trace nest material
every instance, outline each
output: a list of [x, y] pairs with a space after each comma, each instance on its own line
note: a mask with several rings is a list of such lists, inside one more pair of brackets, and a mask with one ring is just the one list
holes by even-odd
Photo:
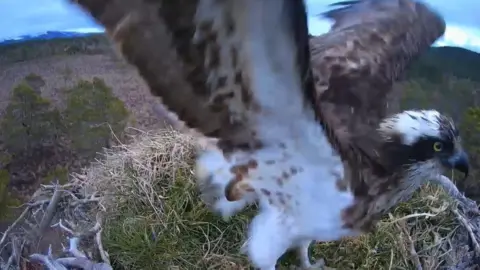
[[[100, 198], [94, 193], [88, 195], [82, 190], [82, 186], [78, 181], [64, 185], [56, 183], [49, 185], [42, 185], [40, 189], [36, 191], [29, 202], [25, 204], [23, 212], [9, 227], [3, 234], [0, 240], [0, 246], [2, 254], [1, 269], [38, 269], [38, 263], [42, 264], [49, 270], [79, 269], [92, 270], [104, 270], [111, 269], [108, 253], [103, 248], [101, 235], [102, 231], [102, 217], [103, 209], [100, 203]], [[41, 242], [51, 241], [50, 237], [42, 237], [53, 229], [67, 235], [69, 247], [62, 250], [53, 250], [51, 243], [45, 254], [34, 252]]]
[[[160, 133], [152, 134], [145, 133], [134, 139], [132, 144], [119, 146], [106, 150], [104, 159], [96, 161], [80, 175], [73, 175], [71, 182], [66, 185], [43, 185], [33, 196], [18, 219], [4, 232], [0, 242], [0, 252], [5, 254], [1, 269], [25, 269], [25, 265], [39, 262], [49, 269], [112, 269], [108, 253], [104, 250], [102, 242], [102, 221], [123, 204], [132, 204], [132, 200], [140, 200], [148, 207], [154, 209], [157, 217], [161, 218], [165, 190], [170, 189], [179, 171], [191, 169], [195, 147], [212, 147], [207, 140], [202, 141], [205, 145], [198, 146], [195, 136], [171, 130], [161, 130]], [[398, 246], [416, 269], [472, 270], [479, 269], [480, 247], [480, 216], [476, 202], [463, 196], [447, 177], [436, 180], [436, 184], [442, 187], [455, 203], [445, 203], [445, 207], [436, 211], [448, 214], [454, 220], [457, 227], [450, 236], [442, 240], [442, 263], [435, 262], [435, 267], [427, 265], [416, 250], [415, 238], [420, 232], [415, 227], [414, 221], [422, 218], [419, 213], [409, 214], [400, 218], [391, 216], [387, 223], [394, 223], [395, 232], [401, 240], [403, 246]], [[68, 247], [61, 250], [50, 248], [41, 252], [32, 248], [39, 242], [45, 232], [53, 228], [66, 234], [69, 238], [62, 241], [68, 243]], [[222, 260], [222, 265], [229, 268], [234, 261]], [[189, 189], [183, 189], [186, 197], [195, 193]], [[130, 194], [126, 197], [114, 196], [118, 194]], [[130, 179], [133, 170], [136, 179]], [[437, 195], [432, 195], [436, 201], [440, 200]], [[158, 179], [164, 179], [165, 183], [159, 183]], [[217, 259], [220, 254], [214, 254]], [[228, 258], [228, 253], [223, 257]]]

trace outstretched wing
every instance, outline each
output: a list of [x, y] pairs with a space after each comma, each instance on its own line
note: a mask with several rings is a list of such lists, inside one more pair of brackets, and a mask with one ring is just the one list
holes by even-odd
[[319, 110], [323, 112], [326, 122], [333, 128], [344, 156], [354, 153], [350, 151], [352, 144], [362, 147], [367, 153], [376, 148], [370, 143], [356, 141], [354, 137], [360, 138], [378, 127], [379, 121], [385, 117], [390, 103], [399, 103], [399, 93], [392, 93], [393, 83], [401, 77], [408, 65], [431, 46], [445, 32], [445, 23], [442, 17], [423, 4], [412, 0], [361, 0], [336, 3], [338, 7], [323, 14], [323, 16], [334, 21], [332, 27], [328, 33], [311, 39], [312, 65], [317, 91], [320, 96]]
[[148, 84], [152, 94], [161, 97], [164, 104], [191, 128], [195, 129], [207, 136], [219, 138], [219, 144], [222, 150], [257, 147], [268, 141], [272, 135], [282, 136], [269, 131], [273, 126], [294, 121], [309, 114], [314, 115], [313, 104], [315, 91], [310, 70], [308, 33], [304, 1], [270, 0], [173, 0], [70, 0], [77, 3], [103, 25], [129, 63], [133, 64]]
[[361, 0], [337, 3], [338, 8], [325, 13], [324, 16], [335, 21], [329, 33], [311, 39], [312, 64], [319, 102], [317, 108], [324, 116], [324, 120], [332, 129], [333, 135], [338, 141], [337, 148], [346, 162], [345, 171], [345, 179], [356, 197], [357, 203], [345, 212], [345, 220], [348, 226], [369, 230], [377, 219], [381, 209], [388, 209], [401, 195], [402, 175], [392, 175], [398, 168], [389, 161], [392, 157], [384, 157], [381, 150], [384, 142], [376, 132], [381, 120], [387, 116], [389, 103], [399, 103], [399, 93], [393, 93], [393, 83], [401, 77], [409, 64], [430, 47], [445, 32], [445, 23], [443, 18], [423, 4], [410, 0]]

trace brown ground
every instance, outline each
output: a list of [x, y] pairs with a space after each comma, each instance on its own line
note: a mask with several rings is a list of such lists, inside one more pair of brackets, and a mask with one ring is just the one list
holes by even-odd
[[[126, 106], [136, 119], [139, 128], [148, 129], [159, 127], [161, 121], [158, 121], [158, 112], [155, 111], [155, 106], [160, 106], [160, 101], [149, 94], [149, 91], [144, 82], [133, 68], [111, 54], [103, 55], [86, 55], [56, 56], [5, 65], [0, 65], [0, 109], [1, 113], [8, 104], [9, 96], [14, 86], [21, 80], [30, 73], [34, 73], [40, 76], [46, 81], [46, 85], [41, 88], [42, 95], [61, 107], [60, 89], [80, 79], [92, 80], [95, 76], [103, 79], [108, 86], [112, 87], [114, 94], [123, 101], [125, 102]], [[72, 70], [71, 75], [66, 81], [64, 75], [67, 69]]]

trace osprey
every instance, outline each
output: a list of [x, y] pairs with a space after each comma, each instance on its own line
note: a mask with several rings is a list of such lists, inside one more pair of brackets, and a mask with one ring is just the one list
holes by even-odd
[[339, 7], [324, 14], [335, 21], [329, 33], [309, 39], [305, 3], [298, 0], [70, 0], [76, 2], [102, 24], [127, 60], [136, 67], [149, 86], [152, 94], [161, 97], [164, 104], [188, 126], [211, 138], [216, 138], [216, 149], [205, 150], [197, 157], [196, 174], [205, 198], [213, 202], [213, 208], [228, 217], [252, 201], [258, 201], [260, 209], [250, 225], [245, 249], [253, 265], [263, 270], [274, 269], [278, 258], [289, 249], [297, 249], [304, 268], [312, 267], [307, 253], [311, 241], [332, 241], [370, 231], [383, 214], [401, 201], [407, 200], [423, 182], [439, 176], [443, 167], [456, 168], [468, 174], [467, 158], [461, 147], [458, 131], [451, 119], [434, 110], [411, 110], [392, 115], [386, 115], [387, 98], [391, 91], [393, 82], [399, 78], [409, 63], [445, 32], [445, 21], [423, 4], [408, 0], [362, 0], [341, 3]]

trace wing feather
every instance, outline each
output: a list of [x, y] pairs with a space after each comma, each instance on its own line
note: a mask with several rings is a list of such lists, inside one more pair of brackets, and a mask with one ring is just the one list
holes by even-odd
[[[360, 0], [335, 3], [336, 8], [323, 14], [324, 17], [335, 20], [328, 33], [311, 39], [312, 65], [317, 91], [320, 97], [318, 108], [325, 116], [325, 120], [333, 129], [344, 157], [352, 154], [351, 150], [352, 146], [359, 146], [354, 138], [364, 136], [377, 128], [379, 123], [387, 114], [389, 103], [399, 103], [399, 93], [392, 93], [393, 85], [403, 74], [408, 65], [429, 48], [445, 32], [445, 20], [424, 4], [409, 0]], [[375, 149], [370, 143], [365, 147]]]
[[197, 130], [207, 136], [219, 138], [221, 147], [225, 149], [256, 147], [266, 141], [265, 130], [269, 124], [279, 125], [281, 120], [286, 122], [306, 113], [314, 116], [313, 106], [315, 91], [311, 75], [307, 21], [304, 1], [248, 0], [244, 1], [190, 0], [71, 0], [78, 4], [106, 28], [108, 34], [129, 63], [133, 64], [148, 84], [152, 94], [160, 97], [167, 108], [177, 114], [179, 119], [189, 127]]
[[372, 229], [383, 210], [388, 209], [402, 191], [403, 176], [397, 174], [398, 168], [387, 151], [383, 151], [384, 143], [377, 131], [380, 123], [388, 114], [396, 112], [401, 94], [401, 89], [394, 83], [403, 77], [406, 68], [435, 42], [445, 32], [445, 20], [425, 4], [411, 0], [356, 0], [334, 3], [335, 8], [322, 15], [334, 21], [329, 33], [311, 38], [312, 64], [318, 97], [317, 107], [331, 131], [331, 135], [345, 165], [345, 179], [356, 197], [356, 204], [345, 212], [347, 226], [368, 230]]

